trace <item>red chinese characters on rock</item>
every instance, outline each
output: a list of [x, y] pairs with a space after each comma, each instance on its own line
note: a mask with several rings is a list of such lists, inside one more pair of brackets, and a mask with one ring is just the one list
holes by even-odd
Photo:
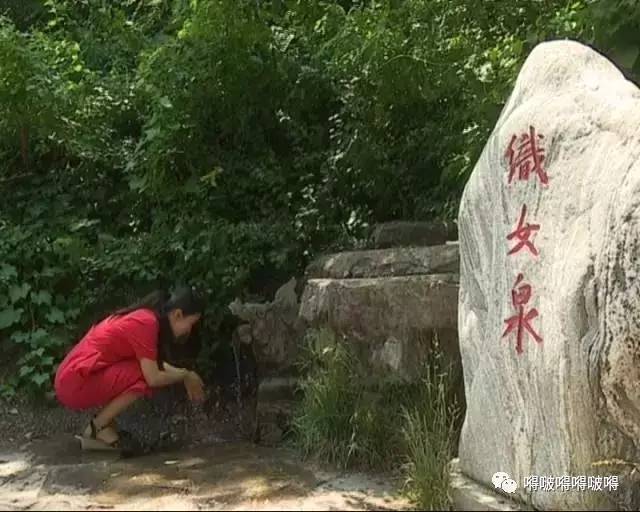
[[[549, 184], [549, 178], [544, 168], [545, 150], [542, 145], [545, 136], [537, 133], [533, 126], [529, 126], [529, 131], [518, 136], [513, 134], [505, 153], [508, 163], [508, 184], [511, 185], [513, 181], [529, 181], [530, 175], [535, 175], [541, 184], [545, 186]], [[524, 282], [524, 275], [520, 272], [512, 289], [512, 304], [516, 314], [504, 320], [506, 327], [502, 335], [503, 339], [512, 333], [516, 335], [516, 353], [520, 356], [523, 352], [523, 342], [527, 331], [537, 343], [542, 343], [543, 339], [534, 329], [531, 323], [539, 314], [536, 308], [527, 309], [532, 296], [532, 286]], [[534, 256], [538, 256], [539, 252], [532, 240], [533, 235], [541, 229], [540, 224], [534, 224], [527, 222], [527, 207], [525, 203], [521, 209], [521, 213], [515, 229], [506, 236], [508, 242], [515, 242], [508, 252], [509, 257], [527, 249]]]
[[507, 240], [511, 241], [516, 238], [520, 241], [508, 252], [508, 255], [516, 254], [524, 248], [528, 249], [533, 255], [538, 256], [539, 253], [537, 249], [530, 240], [532, 234], [540, 229], [540, 224], [533, 224], [525, 223], [525, 219], [527, 211], [527, 206], [523, 204], [520, 217], [516, 229], [507, 236]]
[[536, 308], [532, 308], [527, 312], [524, 311], [532, 296], [532, 287], [528, 284], [521, 284], [524, 279], [523, 273], [519, 273], [512, 291], [512, 303], [517, 313], [504, 321], [507, 325], [502, 337], [502, 339], [514, 331], [516, 332], [516, 351], [519, 355], [523, 353], [523, 338], [526, 330], [529, 332], [536, 342], [541, 343], [543, 340], [533, 328], [530, 322], [538, 316], [538, 312]]
[[547, 185], [549, 181], [548, 176], [543, 167], [543, 163], [545, 159], [545, 152], [540, 143], [544, 137], [536, 132], [534, 127], [530, 125], [528, 133], [524, 133], [519, 137], [513, 135], [505, 154], [508, 161], [509, 171], [508, 182], [510, 185], [515, 177], [521, 181], [528, 181], [531, 173], [535, 173], [542, 184]]

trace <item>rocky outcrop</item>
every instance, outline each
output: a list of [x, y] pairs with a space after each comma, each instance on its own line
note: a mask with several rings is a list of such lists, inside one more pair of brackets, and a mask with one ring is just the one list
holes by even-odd
[[236, 299], [229, 307], [232, 313], [246, 323], [240, 326], [236, 331], [236, 335], [241, 342], [252, 345], [258, 366], [258, 374], [261, 379], [268, 376], [287, 374], [293, 370], [297, 358], [300, 338], [303, 336], [305, 327], [298, 317], [299, 305], [295, 290], [296, 280], [292, 279], [277, 291], [274, 301], [270, 303], [259, 304], [253, 303], [242, 303]]
[[507, 472], [519, 485], [515, 495], [539, 509], [560, 510], [622, 507], [636, 510], [640, 504], [621, 480], [617, 490], [606, 479], [582, 489], [574, 484], [561, 491], [550, 492], [549, 485], [524, 487], [528, 476], [546, 476], [617, 475], [620, 467], [594, 467], [592, 463], [606, 458], [636, 462], [640, 453], [640, 307], [640, 282], [638, 278], [640, 198], [639, 134], [640, 92], [608, 60], [587, 47], [574, 42], [561, 41], [538, 45], [524, 64], [511, 95], [464, 191], [459, 216], [461, 262], [459, 328], [467, 404], [467, 411], [459, 449], [461, 471], [488, 486], [495, 471]]
[[308, 279], [332, 278], [331, 279], [392, 277], [459, 272], [459, 249], [457, 245], [451, 244], [428, 247], [402, 248], [379, 250], [352, 251], [322, 256], [313, 261], [307, 268], [306, 274]]
[[257, 397], [253, 403], [254, 416], [247, 414], [246, 422], [248, 429], [255, 429], [253, 438], [264, 444], [276, 444], [287, 429], [294, 403], [293, 391], [297, 382], [295, 378], [300, 346], [306, 327], [298, 315], [299, 309], [298, 299], [295, 290], [296, 280], [292, 279], [278, 290], [273, 302], [260, 304], [252, 303], [242, 303], [236, 299], [229, 307], [232, 313], [245, 322], [238, 327], [233, 335], [234, 342], [251, 346], [256, 360], [258, 377]]
[[[386, 379], [414, 380], [420, 374], [426, 361], [438, 350], [445, 354], [444, 364], [450, 364], [460, 383], [458, 398], [463, 403], [461, 368], [457, 339], [457, 316], [459, 255], [457, 243], [424, 247], [398, 248], [346, 252], [321, 256], [309, 265], [305, 274], [304, 290], [299, 304], [296, 295], [296, 281], [292, 280], [277, 291], [274, 302], [263, 304], [243, 304], [236, 300], [230, 306], [232, 313], [245, 322], [235, 330], [234, 341], [253, 346], [260, 379], [256, 408], [259, 436], [262, 442], [269, 444], [277, 442], [286, 430], [295, 400], [296, 366], [306, 330], [310, 328], [327, 328], [343, 342], [348, 343], [375, 382]], [[416, 223], [396, 223], [396, 228], [402, 236], [391, 235], [393, 229], [378, 229], [379, 240], [401, 240], [424, 243], [447, 239], [445, 225], [434, 228], [434, 224]], [[434, 238], [436, 232], [443, 234], [441, 238]]]
[[454, 360], [457, 356], [457, 319], [458, 281], [456, 273], [382, 278], [344, 279], [313, 279], [308, 282], [301, 300], [300, 316], [312, 327], [328, 327], [335, 333], [352, 343], [360, 355], [379, 376], [393, 375], [409, 380], [416, 375], [430, 350], [435, 337], [439, 338], [442, 346]]

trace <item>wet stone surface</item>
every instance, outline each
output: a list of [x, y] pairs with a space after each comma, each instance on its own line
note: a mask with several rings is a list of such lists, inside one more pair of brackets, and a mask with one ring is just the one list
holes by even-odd
[[[134, 449], [134, 454], [226, 441], [251, 440], [251, 420], [255, 415], [255, 401], [244, 399], [240, 401], [226, 401], [213, 391], [205, 404], [197, 405], [190, 403], [182, 386], [173, 386], [156, 391], [152, 399], [141, 399], [117, 418], [118, 429], [125, 444]], [[36, 402], [21, 400], [8, 403], [0, 402], [0, 445], [15, 447], [56, 434], [65, 434], [72, 438], [84, 429], [97, 410], [81, 412], [65, 410], [53, 400]]]

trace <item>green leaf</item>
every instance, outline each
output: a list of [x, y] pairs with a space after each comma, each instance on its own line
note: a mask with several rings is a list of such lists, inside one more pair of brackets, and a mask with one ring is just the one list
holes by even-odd
[[100, 221], [95, 219], [94, 220], [84, 219], [75, 223], [70, 226], [70, 231], [75, 232], [81, 229], [94, 226], [95, 225], [100, 223]]
[[15, 303], [22, 299], [26, 298], [31, 288], [29, 284], [24, 283], [21, 285], [14, 285], [10, 287], [9, 291], [9, 295], [12, 303]]
[[49, 322], [62, 324], [65, 322], [65, 318], [64, 314], [59, 308], [53, 307], [47, 314], [45, 317]]
[[54, 360], [52, 356], [46, 356], [48, 357], [43, 357], [40, 363], [43, 366], [52, 366], [54, 362]]
[[48, 340], [48, 346], [51, 347], [62, 347], [66, 346], [67, 342], [66, 340], [58, 336], [52, 335], [47, 338]]
[[40, 373], [32, 376], [31, 379], [32, 382], [39, 386], [41, 386], [50, 379], [49, 375], [45, 373]]
[[217, 167], [207, 174], [200, 177], [200, 181], [210, 186], [211, 187], [215, 187], [217, 183], [218, 178], [223, 171], [221, 167]]
[[17, 271], [15, 267], [11, 265], [5, 264], [7, 263], [4, 263], [0, 264], [0, 278], [2, 279], [17, 278]]
[[19, 375], [21, 377], [23, 377], [34, 372], [34, 367], [32, 366], [23, 366], [20, 368]]
[[61, 273], [61, 269], [58, 267], [45, 267], [41, 274], [44, 277], [55, 277], [56, 275]]
[[[50, 344], [48, 332], [41, 328], [32, 332], [29, 337], [29, 344], [32, 349], [34, 349], [39, 346], [46, 345]], [[41, 348], [34, 352], [30, 354], [41, 355], [43, 354], [37, 352], [45, 349]], [[46, 342], [42, 343], [43, 340], [46, 340]]]
[[77, 319], [80, 314], [80, 309], [78, 308], [74, 308], [66, 311], [65, 315], [67, 319]]
[[5, 329], [19, 322], [22, 315], [23, 309], [21, 308], [14, 309], [13, 307], [10, 307], [1, 311], [0, 312], [0, 329]]
[[129, 184], [130, 189], [133, 190], [141, 191], [145, 190], [148, 185], [148, 181], [146, 176], [135, 176], [130, 179]]
[[4, 385], [0, 385], [0, 396], [1, 396], [7, 399], [10, 399], [16, 396], [16, 391], [14, 386], [7, 384], [2, 384]]
[[32, 339], [39, 340], [47, 337], [48, 336], [48, 332], [44, 329], [43, 328], [39, 328], [34, 331], [31, 334]]
[[34, 304], [39, 305], [51, 305], [52, 301], [52, 295], [47, 291], [42, 290], [38, 292], [31, 294], [31, 299]]
[[169, 109], [173, 107], [172, 103], [171, 102], [168, 97], [165, 96], [160, 99], [160, 104], [164, 107]]
[[18, 344], [22, 344], [29, 340], [31, 336], [31, 333], [22, 331], [18, 331], [13, 333], [10, 338], [14, 343]]

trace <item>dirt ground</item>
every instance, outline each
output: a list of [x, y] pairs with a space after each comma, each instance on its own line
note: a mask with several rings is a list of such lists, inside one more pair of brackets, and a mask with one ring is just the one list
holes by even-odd
[[302, 461], [298, 455], [285, 448], [270, 448], [239, 441], [213, 441], [180, 449], [165, 450], [141, 457], [124, 459], [115, 454], [84, 453], [68, 428], [53, 428], [55, 410], [39, 423], [48, 427], [24, 433], [17, 428], [20, 416], [3, 409], [0, 428], [5, 433], [0, 440], [0, 509], [5, 510], [409, 510], [411, 505], [400, 494], [398, 484], [389, 477], [339, 472]]

